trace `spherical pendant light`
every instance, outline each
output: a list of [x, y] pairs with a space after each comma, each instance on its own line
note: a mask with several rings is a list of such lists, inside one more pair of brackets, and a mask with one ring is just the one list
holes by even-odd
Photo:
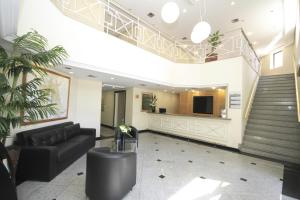
[[195, 25], [191, 34], [191, 39], [193, 43], [200, 43], [204, 40], [208, 38], [208, 37], [211, 32], [211, 26], [206, 22], [204, 21], [202, 21], [200, 22]]
[[168, 2], [162, 7], [161, 12], [161, 16], [164, 22], [169, 23], [169, 24], [173, 23], [178, 19], [180, 12], [178, 5], [174, 2]]

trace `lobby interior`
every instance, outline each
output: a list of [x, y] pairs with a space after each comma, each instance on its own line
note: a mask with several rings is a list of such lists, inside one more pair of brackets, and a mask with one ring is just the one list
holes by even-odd
[[[52, 119], [35, 123], [24, 124], [12, 130], [12, 134], [7, 137], [5, 145], [8, 149], [20, 144], [18, 135], [42, 128], [61, 126], [65, 123], [80, 124], [81, 129], [93, 129], [95, 134], [93, 148], [115, 148], [117, 129], [122, 124], [130, 125], [138, 130], [135, 146], [119, 154], [134, 153], [136, 157], [134, 184], [122, 197], [102, 197], [97, 199], [152, 200], [192, 200], [196, 199], [213, 200], [300, 199], [300, 72], [300, 0], [265, 0], [259, 1], [235, 0], [164, 0], [160, 1], [140, 0], [1, 0], [0, 5], [0, 46], [10, 50], [13, 39], [35, 29], [47, 39], [50, 47], [60, 45], [65, 48], [69, 56], [63, 64], [49, 70], [68, 79], [66, 110], [66, 116], [57, 120]], [[87, 189], [88, 177], [89, 153], [94, 150], [88, 147], [83, 154], [74, 159], [46, 181], [35, 177], [16, 182], [16, 192], [18, 200], [39, 200], [43, 199], [72, 200], [94, 199]], [[110, 166], [104, 179], [111, 175], [113, 180], [92, 183], [91, 188], [105, 188], [105, 192], [114, 187], [121, 188], [129, 182], [113, 182], [120, 179], [121, 172]], [[211, 42], [212, 34], [219, 34], [216, 45]], [[19, 151], [21, 157], [23, 145]]]

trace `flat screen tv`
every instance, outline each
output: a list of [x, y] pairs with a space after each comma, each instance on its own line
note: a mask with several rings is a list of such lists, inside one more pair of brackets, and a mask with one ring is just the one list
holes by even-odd
[[206, 114], [213, 114], [213, 96], [194, 96], [193, 99], [193, 113]]

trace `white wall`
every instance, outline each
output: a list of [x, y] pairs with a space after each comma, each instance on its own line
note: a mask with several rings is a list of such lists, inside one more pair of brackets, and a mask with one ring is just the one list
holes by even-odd
[[[287, 74], [294, 73], [293, 63], [294, 55], [294, 44], [293, 44], [286, 47], [277, 49], [273, 51], [268, 55], [265, 56], [261, 58], [261, 75], [265, 76], [270, 75]], [[273, 59], [273, 54], [279, 51], [282, 50], [283, 54], [283, 65], [280, 67], [273, 69], [270, 68], [271, 63], [271, 59]]]
[[49, 122], [23, 126], [12, 130], [12, 133], [10, 137], [8, 137], [6, 145], [10, 145], [13, 141], [16, 133], [27, 130], [48, 126], [65, 122], [69, 121], [73, 121], [75, 123], [80, 123], [80, 127], [91, 128], [95, 128], [97, 132], [97, 137], [101, 136], [100, 135], [100, 121], [101, 123], [100, 115], [101, 95], [102, 83], [99, 81], [94, 81], [79, 79], [75, 77], [71, 77], [70, 87], [69, 110], [68, 117], [67, 119], [54, 121]]
[[75, 90], [74, 91], [74, 98], [76, 99], [75, 104], [76, 102], [75, 110], [73, 107], [74, 118], [74, 122], [80, 123], [80, 126], [86, 128], [95, 128], [96, 130], [96, 137], [100, 137], [101, 112], [101, 105], [102, 85], [102, 81], [90, 80], [78, 79], [74, 79], [76, 86]]
[[298, 6], [297, 4], [297, 18], [296, 22], [295, 37], [295, 55], [296, 61], [300, 66], [300, 4], [299, 0], [297, 2]]
[[109, 126], [113, 126], [114, 108], [114, 91], [104, 91], [102, 94], [102, 103], [103, 111], [101, 113], [101, 124], [107, 125]]
[[[147, 51], [130, 44], [112, 36], [106, 34], [81, 23], [73, 20], [65, 16], [48, 0], [21, 0], [18, 30], [18, 35], [23, 34], [33, 29], [35, 29], [41, 34], [47, 38], [51, 46], [59, 44], [63, 46], [70, 55], [68, 64], [80, 66], [94, 70], [106, 72], [147, 81], [155, 81], [161, 83], [165, 83], [169, 81], [170, 77], [169, 72], [171, 62]], [[146, 74], [144, 69], [148, 69]]]

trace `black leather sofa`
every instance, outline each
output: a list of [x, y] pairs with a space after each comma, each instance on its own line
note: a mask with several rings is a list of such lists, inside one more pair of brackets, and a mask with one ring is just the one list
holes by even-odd
[[134, 186], [136, 184], [137, 156], [135, 152], [110, 152], [110, 148], [96, 148], [92, 149], [87, 153], [86, 176], [86, 186], [85, 190], [86, 194], [90, 200], [121, 200]]
[[59, 124], [50, 126], [31, 130], [18, 133], [16, 143], [22, 147], [19, 158], [16, 175], [17, 183], [27, 180], [50, 181], [57, 175], [72, 163], [84, 154], [91, 148], [95, 146], [96, 129], [80, 128], [80, 124], [73, 124], [73, 122], [66, 122]]

